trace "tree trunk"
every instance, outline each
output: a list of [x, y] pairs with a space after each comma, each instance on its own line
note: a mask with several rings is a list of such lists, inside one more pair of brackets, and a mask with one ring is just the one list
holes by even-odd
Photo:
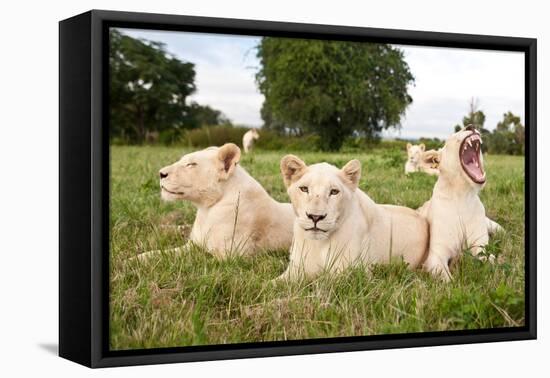
[[145, 119], [143, 110], [139, 107], [138, 106], [137, 113], [137, 123], [136, 127], [138, 143], [142, 143], [145, 141], [146, 135]]
[[322, 125], [319, 130], [319, 136], [321, 137], [320, 146], [323, 151], [337, 151], [341, 148], [346, 137], [348, 133], [345, 131], [340, 122], [339, 123], [336, 116], [335, 119], [332, 121]]

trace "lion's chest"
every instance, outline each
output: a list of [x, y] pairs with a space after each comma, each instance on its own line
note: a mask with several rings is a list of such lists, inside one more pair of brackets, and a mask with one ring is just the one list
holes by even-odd
[[[308, 238], [304, 231], [299, 226], [295, 226], [294, 231], [294, 238], [291, 250], [291, 260], [307, 273], [311, 275], [323, 271], [337, 272], [363, 260], [368, 250], [368, 241], [366, 235], [366, 227], [360, 227], [361, 231], [356, 227], [342, 227], [328, 238], [317, 240]], [[363, 223], [356, 219], [357, 223]]]
[[242, 247], [242, 240], [235, 220], [238, 215], [235, 211], [230, 211], [230, 209], [221, 209], [212, 208], [208, 209], [199, 209], [196, 216], [190, 236], [192, 241], [197, 244], [202, 245], [213, 252], [219, 251], [221, 252]]
[[432, 238], [441, 239], [447, 239], [447, 241], [454, 241], [459, 248], [465, 245], [478, 244], [480, 240], [484, 239], [487, 232], [484, 207], [477, 196], [471, 196], [473, 197], [445, 199], [444, 200], [438, 199], [432, 202], [430, 216], [429, 216]]

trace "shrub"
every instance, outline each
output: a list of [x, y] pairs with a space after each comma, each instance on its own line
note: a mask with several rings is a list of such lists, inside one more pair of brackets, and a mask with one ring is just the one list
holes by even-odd
[[171, 145], [176, 143], [181, 139], [182, 131], [178, 129], [167, 129], [169, 130], [164, 130], [158, 133], [158, 143], [165, 145]]
[[419, 143], [424, 143], [426, 147], [426, 151], [427, 150], [435, 149], [436, 150], [443, 147], [445, 143], [445, 140], [441, 140], [438, 138], [420, 138], [418, 142]]
[[384, 166], [388, 167], [389, 168], [399, 167], [403, 164], [404, 160], [404, 154], [403, 150], [395, 148], [388, 148], [383, 150], [382, 157]]
[[[246, 127], [230, 126], [212, 126], [189, 130], [186, 130], [181, 140], [186, 146], [203, 148], [211, 146], [219, 146], [225, 143], [234, 143], [242, 147], [242, 139], [244, 135], [250, 128]], [[281, 135], [273, 131], [267, 130], [260, 130], [260, 137], [255, 143], [256, 148], [264, 150], [286, 150], [319, 151], [320, 139], [317, 135], [310, 134], [299, 137]]]
[[249, 129], [249, 128], [224, 125], [222, 126], [208, 126], [190, 130], [186, 130], [183, 136], [182, 141], [187, 145], [191, 147], [199, 147], [220, 146], [226, 143], [234, 143], [240, 146], [242, 143], [242, 137]]

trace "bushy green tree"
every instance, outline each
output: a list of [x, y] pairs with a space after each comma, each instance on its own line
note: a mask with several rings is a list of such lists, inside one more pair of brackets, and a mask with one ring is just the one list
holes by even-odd
[[280, 135], [288, 135], [299, 136], [303, 135], [304, 131], [300, 125], [296, 123], [291, 124], [291, 123], [281, 121], [281, 120], [274, 115], [269, 102], [265, 101], [262, 105], [260, 113], [262, 119], [264, 123], [262, 129], [273, 131]]
[[483, 111], [479, 110], [474, 111], [476, 112], [471, 112], [466, 116], [464, 117], [462, 122], [464, 126], [471, 125], [473, 125], [476, 129], [480, 130], [484, 129], [484, 126], [486, 117]]
[[489, 151], [493, 153], [519, 155], [524, 154], [525, 144], [525, 128], [521, 122], [520, 117], [515, 115], [510, 111], [502, 115], [503, 119], [499, 122], [497, 124], [496, 128], [486, 140]]
[[110, 40], [109, 66], [110, 74], [110, 95], [111, 135], [132, 142], [143, 142], [148, 133], [180, 128], [184, 128], [190, 124], [189, 107], [186, 103], [186, 99], [196, 90], [194, 83], [195, 75], [194, 65], [189, 62], [184, 62], [169, 54], [162, 43], [146, 41], [127, 36], [114, 29], [110, 30]]
[[454, 130], [456, 132], [460, 131], [464, 126], [472, 125], [483, 134], [489, 133], [489, 131], [484, 128], [486, 117], [483, 111], [479, 109], [479, 104], [478, 100], [472, 97], [469, 104], [469, 110], [467, 115], [463, 117], [462, 121], [462, 125], [459, 124], [455, 125]]
[[399, 127], [401, 117], [412, 100], [407, 89], [414, 79], [400, 49], [384, 44], [278, 38], [264, 37], [258, 47], [257, 54], [260, 61], [260, 69], [256, 76], [257, 83], [261, 92], [265, 97], [263, 116], [269, 125], [278, 124], [282, 127], [299, 127], [302, 131], [315, 132], [320, 136], [321, 146], [324, 150], [339, 150], [345, 137], [355, 133], [372, 138], [385, 129], [391, 127]]

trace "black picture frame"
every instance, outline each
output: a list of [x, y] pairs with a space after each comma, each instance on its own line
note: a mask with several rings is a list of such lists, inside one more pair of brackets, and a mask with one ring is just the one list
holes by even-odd
[[[101, 367], [289, 355], [395, 348], [535, 339], [537, 326], [536, 305], [536, 78], [537, 39], [463, 34], [275, 22], [92, 10], [59, 23], [59, 251], [59, 356], [90, 367]], [[183, 347], [124, 351], [110, 351], [108, 346], [109, 296], [109, 205], [108, 62], [108, 27], [117, 27], [249, 35], [333, 39], [427, 46], [512, 51], [525, 52], [525, 115], [526, 137], [525, 174], [525, 326], [521, 327], [349, 337], [310, 340]]]

